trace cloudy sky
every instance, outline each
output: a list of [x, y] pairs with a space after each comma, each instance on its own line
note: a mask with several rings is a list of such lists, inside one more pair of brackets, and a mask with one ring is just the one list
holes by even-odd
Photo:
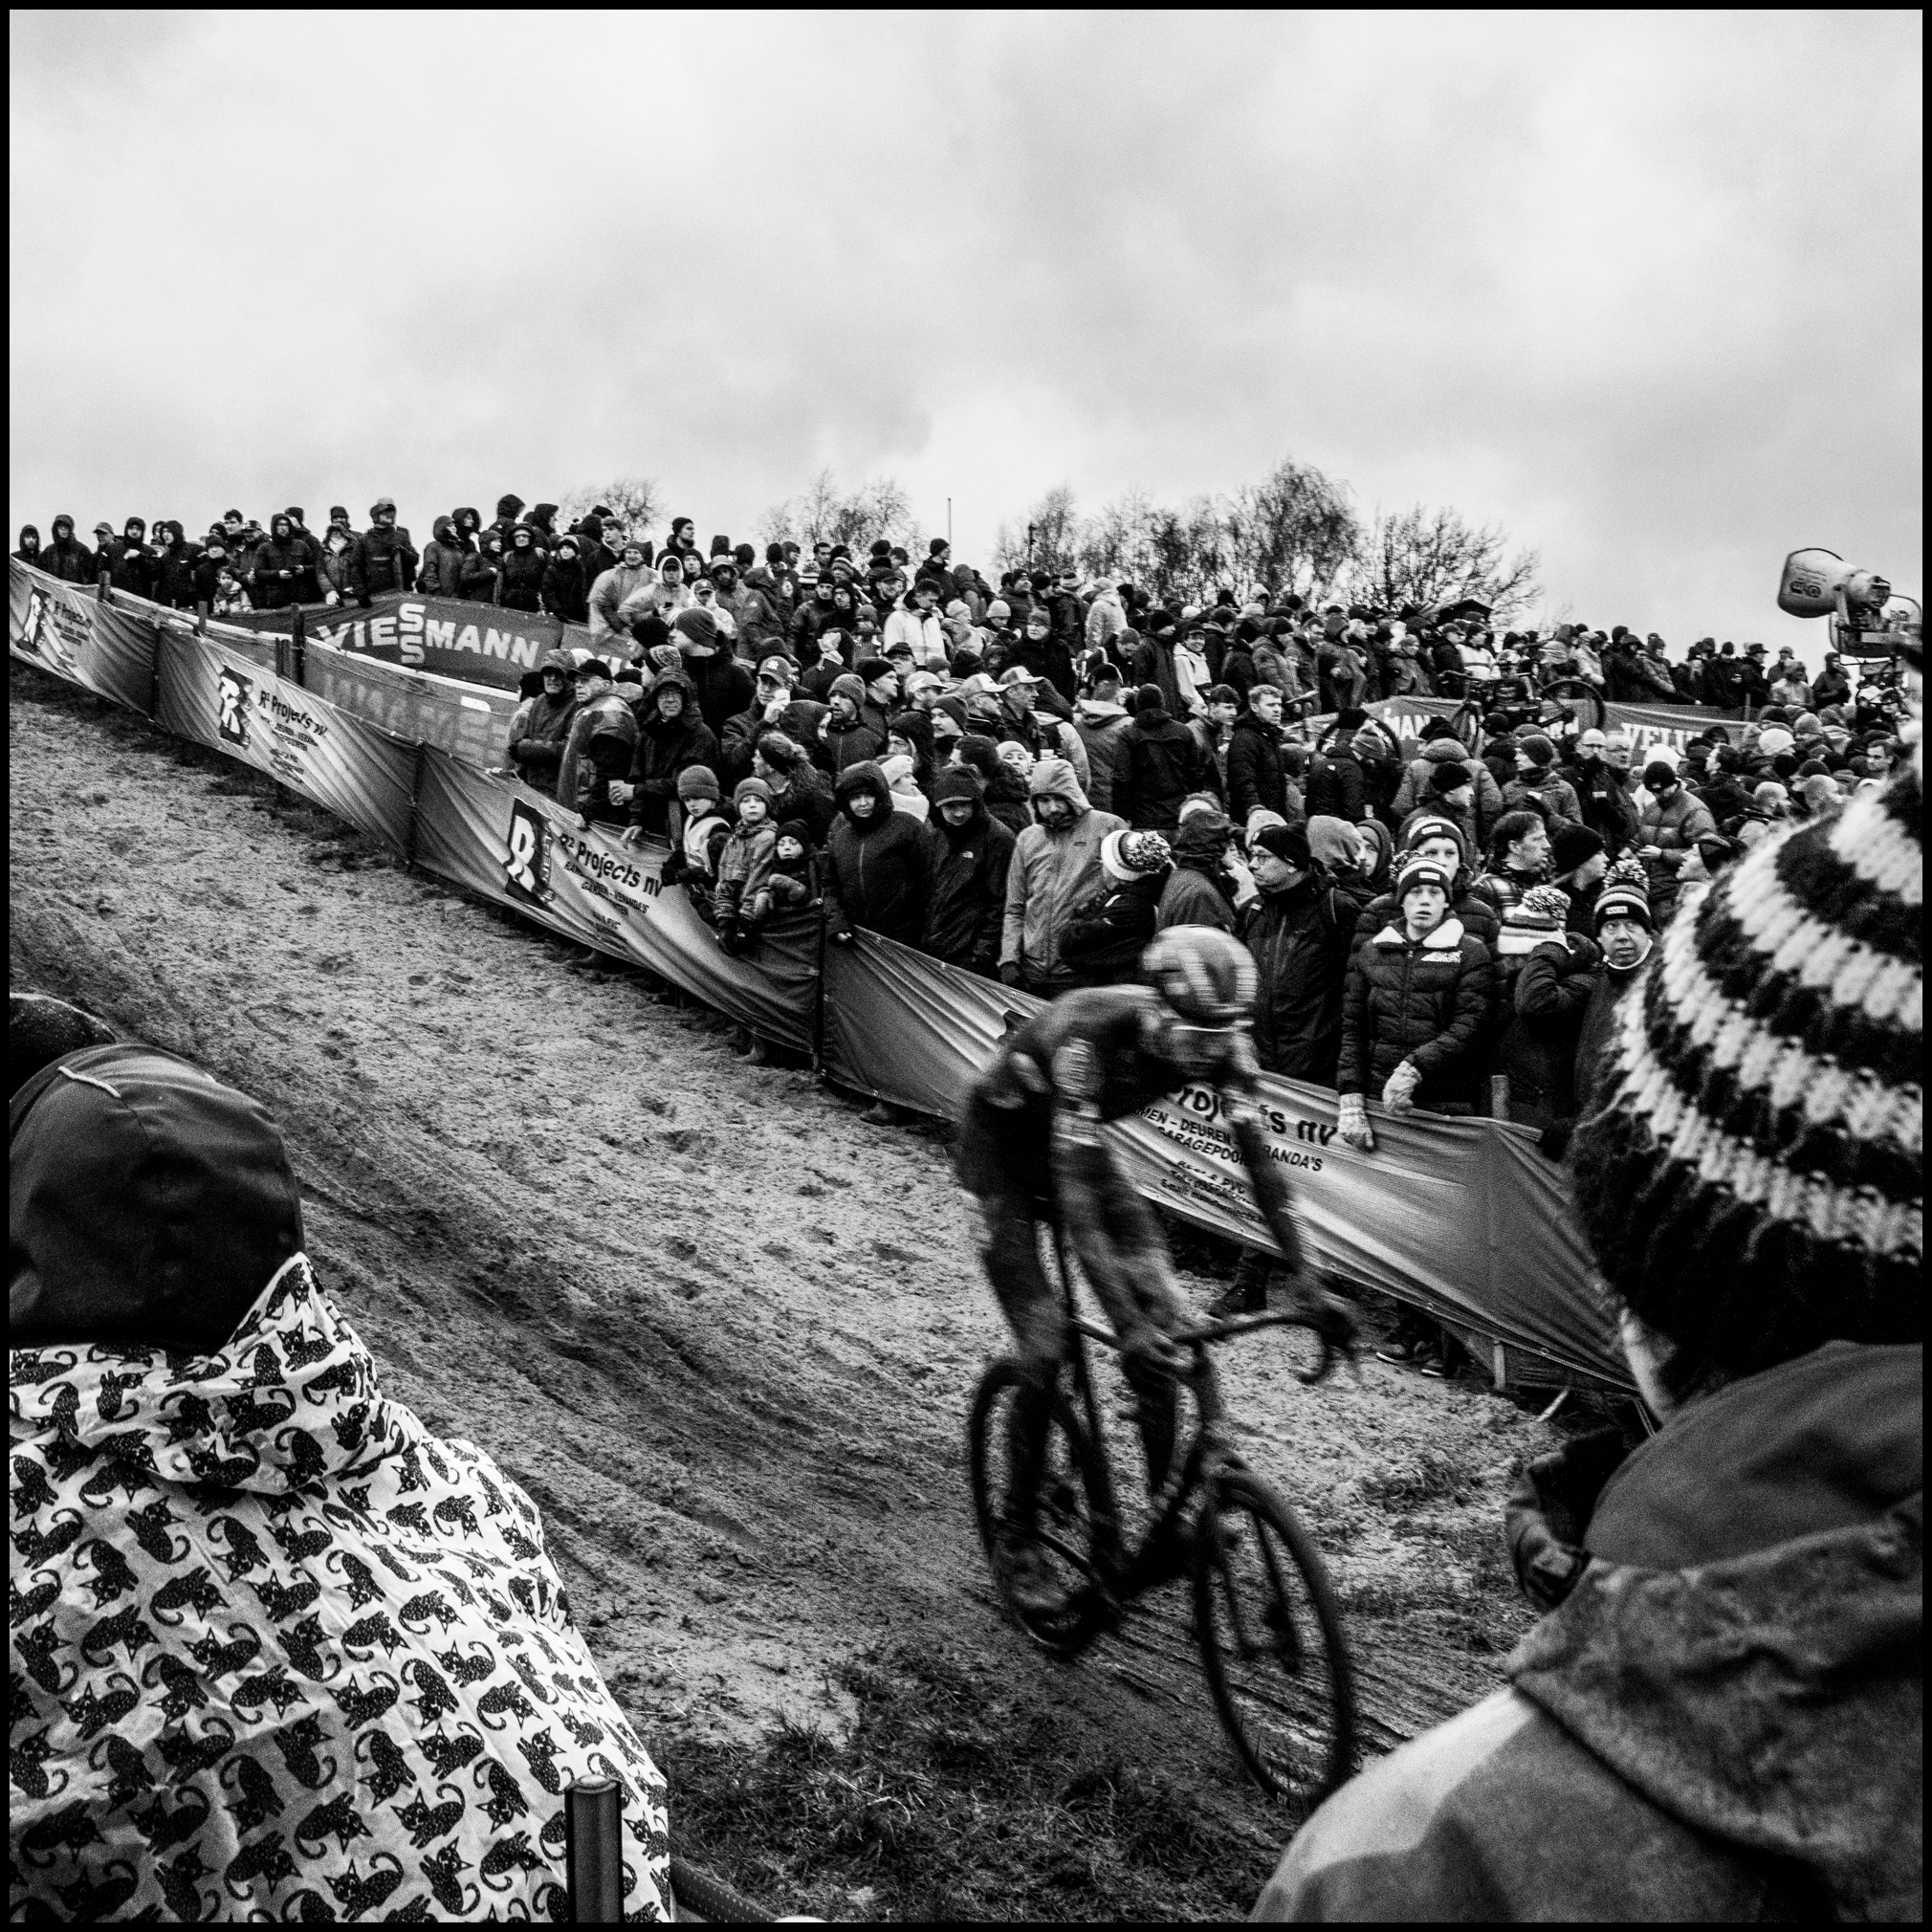
[[1549, 608], [1665, 632], [1820, 643], [1771, 604], [1784, 551], [1823, 543], [1921, 593], [1921, 24], [1911, 13], [1048, 15], [41, 13], [11, 15], [11, 494], [14, 521], [175, 513], [195, 529], [219, 511], [398, 498], [406, 523], [513, 489], [531, 501], [629, 471], [659, 478], [671, 508], [735, 538], [818, 468], [905, 483], [924, 524], [986, 561], [997, 526], [1063, 481], [1090, 508], [1136, 483], [1166, 498], [1235, 487], [1290, 454], [1347, 482], [1362, 510], [1447, 502], [1541, 550]]

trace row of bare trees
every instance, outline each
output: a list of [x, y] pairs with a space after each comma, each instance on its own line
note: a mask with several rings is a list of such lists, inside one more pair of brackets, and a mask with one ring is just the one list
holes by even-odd
[[[1478, 598], [1504, 622], [1541, 598], [1537, 552], [1510, 549], [1500, 526], [1473, 524], [1454, 508], [1415, 507], [1361, 517], [1345, 488], [1314, 467], [1284, 459], [1263, 481], [1170, 507], [1138, 488], [1084, 516], [1069, 486], [1052, 488], [1019, 520], [1000, 527], [993, 558], [996, 569], [1077, 569], [1085, 578], [1134, 582], [1160, 604], [1201, 603], [1216, 587], [1368, 604], [1393, 610]], [[878, 477], [848, 491], [825, 469], [798, 495], [768, 510], [756, 527], [760, 542], [794, 540], [808, 548], [821, 540], [848, 545], [858, 556], [882, 537], [917, 555], [922, 538], [908, 494], [892, 477]], [[655, 481], [632, 476], [574, 492], [563, 507], [567, 520], [601, 503], [613, 510], [625, 533], [645, 535], [663, 518]]]

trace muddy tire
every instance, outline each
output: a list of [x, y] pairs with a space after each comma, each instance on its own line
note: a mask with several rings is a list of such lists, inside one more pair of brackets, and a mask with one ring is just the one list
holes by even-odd
[[988, 1370], [977, 1388], [969, 1421], [969, 1451], [976, 1523], [991, 1571], [1009, 1617], [1037, 1643], [1056, 1656], [1070, 1657], [1083, 1649], [1109, 1623], [1109, 1584], [1117, 1567], [1117, 1535], [1113, 1526], [1109, 1480], [1104, 1461], [1063, 1392], [1054, 1391], [1041, 1487], [1037, 1547], [1042, 1549], [1065, 1597], [1064, 1608], [1047, 1611], [1015, 1602], [1006, 1548], [1010, 1532], [1006, 1506], [1010, 1413], [1026, 1380], [1017, 1363], [1002, 1358]]
[[1195, 1539], [1193, 1581], [1196, 1633], [1211, 1692], [1226, 1733], [1252, 1775], [1267, 1790], [1309, 1810], [1342, 1782], [1352, 1767], [1355, 1717], [1352, 1674], [1338, 1610], [1317, 1546], [1286, 1505], [1267, 1485], [1246, 1471], [1228, 1471], [1216, 1480]]

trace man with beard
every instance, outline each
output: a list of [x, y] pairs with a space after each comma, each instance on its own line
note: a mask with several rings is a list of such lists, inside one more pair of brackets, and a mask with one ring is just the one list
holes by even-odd
[[1600, 839], [1606, 851], [1614, 859], [1630, 845], [1637, 829], [1637, 809], [1630, 795], [1627, 768], [1620, 770], [1607, 760], [1608, 739], [1603, 732], [1592, 727], [1583, 732], [1575, 742], [1575, 761], [1561, 771], [1576, 798], [1583, 824]]

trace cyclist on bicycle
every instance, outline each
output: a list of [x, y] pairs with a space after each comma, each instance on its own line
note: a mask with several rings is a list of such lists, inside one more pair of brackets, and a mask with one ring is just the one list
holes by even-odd
[[1166, 1480], [1176, 1438], [1175, 1376], [1184, 1358], [1169, 1336], [1185, 1322], [1164, 1240], [1153, 1210], [1124, 1178], [1101, 1130], [1190, 1081], [1213, 1086], [1264, 1219], [1279, 1245], [1298, 1309], [1328, 1347], [1352, 1356], [1356, 1324], [1350, 1306], [1314, 1283], [1306, 1266], [1284, 1168], [1268, 1158], [1256, 1106], [1259, 1068], [1247, 1027], [1258, 978], [1252, 958], [1233, 937], [1209, 927], [1175, 927], [1158, 935], [1141, 958], [1148, 984], [1097, 988], [1065, 995], [1011, 1034], [967, 1097], [957, 1154], [958, 1175], [977, 1205], [982, 1262], [1011, 1328], [1030, 1386], [1015, 1405], [1009, 1510], [1011, 1576], [1017, 1598], [1045, 1607], [1056, 1592], [1034, 1539], [1052, 1394], [1068, 1338], [1066, 1309], [1043, 1267], [1037, 1236], [1042, 1223], [1065, 1229], [1121, 1343], [1124, 1372], [1134, 1393], [1152, 1491]]

